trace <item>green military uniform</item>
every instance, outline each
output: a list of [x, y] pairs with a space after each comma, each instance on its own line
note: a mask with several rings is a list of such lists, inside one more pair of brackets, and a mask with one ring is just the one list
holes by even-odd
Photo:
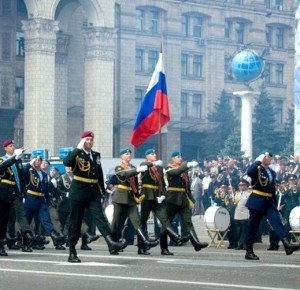
[[[190, 202], [195, 203], [191, 193], [188, 172], [188, 168], [191, 166], [197, 166], [190, 163], [194, 163], [198, 164], [197, 162], [193, 162], [189, 163], [184, 162], [182, 163], [175, 163], [171, 164], [166, 168], [166, 172], [168, 181], [168, 188], [166, 200], [167, 202], [167, 215], [170, 221], [172, 221], [177, 213], [180, 215], [183, 222], [186, 228], [190, 235], [191, 242], [194, 247], [195, 251], [199, 251], [203, 248], [207, 247], [209, 245], [206, 243], [201, 243], [198, 238], [192, 223], [192, 213], [190, 209]], [[172, 158], [181, 158], [182, 154], [178, 151], [174, 151], [172, 154]]]
[[120, 163], [115, 169], [117, 180], [117, 184], [112, 199], [114, 206], [114, 210], [112, 224], [112, 230], [116, 236], [116, 238], [120, 238], [120, 230], [123, 226], [124, 220], [124, 216], [129, 218], [134, 228], [137, 229], [141, 227], [141, 223], [139, 213], [138, 214], [137, 202], [140, 197], [139, 192], [137, 175], [138, 175], [137, 169], [132, 165], [126, 168], [125, 164]]
[[177, 167], [170, 165], [166, 168], [166, 172], [169, 185], [166, 197], [167, 207], [167, 212], [168, 218], [172, 221], [177, 213], [179, 213], [185, 225], [188, 232], [193, 229], [193, 226], [191, 218], [190, 202], [189, 201], [190, 199], [193, 203], [195, 202], [190, 190], [190, 185], [188, 173], [188, 168], [186, 163], [183, 163], [181, 166]]

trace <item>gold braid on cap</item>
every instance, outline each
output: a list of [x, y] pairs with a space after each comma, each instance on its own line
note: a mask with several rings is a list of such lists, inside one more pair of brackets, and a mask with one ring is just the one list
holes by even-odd
[[88, 160], [86, 165], [85, 166], [85, 162], [81, 161], [81, 157], [80, 159], [79, 156], [76, 156], [76, 165], [78, 165], [78, 167], [82, 172], [86, 172], [90, 170], [91, 165], [89, 161]]

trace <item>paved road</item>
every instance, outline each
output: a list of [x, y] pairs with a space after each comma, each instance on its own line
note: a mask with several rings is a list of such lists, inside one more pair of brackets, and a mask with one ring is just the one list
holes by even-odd
[[[82, 261], [79, 265], [67, 263], [68, 251], [56, 251], [51, 244], [47, 245], [47, 249], [43, 251], [35, 251], [31, 253], [23, 253], [19, 251], [8, 251], [9, 256], [0, 258], [0, 289], [15, 290], [49, 289], [53, 290], [70, 289], [74, 290], [93, 289], [120, 289], [124, 290], [141, 289], [170, 289], [174, 290], [191, 289], [257, 289], [261, 290], [300, 289], [300, 251], [287, 257], [282, 249], [277, 252], [270, 252], [265, 249], [269, 246], [266, 242], [256, 245], [256, 252], [261, 259], [260, 261], [245, 261], [244, 256], [244, 251], [229, 250], [225, 247], [218, 249], [212, 247], [196, 253], [190, 245], [179, 247], [170, 247], [175, 256], [160, 256], [159, 248], [151, 249], [151, 256], [141, 256], [136, 254], [137, 246], [129, 246], [118, 256], [109, 255], [104, 241], [101, 237], [99, 240], [91, 244], [93, 251], [77, 251]], [[210, 240], [203, 229], [200, 221], [196, 221], [199, 234], [206, 234], [202, 236], [202, 240]]]

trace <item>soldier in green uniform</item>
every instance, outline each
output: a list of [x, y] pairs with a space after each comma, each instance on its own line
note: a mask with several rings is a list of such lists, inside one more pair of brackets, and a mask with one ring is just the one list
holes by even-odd
[[199, 163], [195, 161], [189, 162], [183, 162], [183, 157], [181, 151], [174, 151], [171, 156], [172, 157], [172, 161], [166, 169], [167, 178], [168, 182], [168, 189], [166, 197], [167, 207], [167, 215], [170, 221], [172, 221], [177, 213], [180, 215], [185, 226], [190, 235], [190, 239], [195, 251], [199, 251], [203, 248], [207, 247], [209, 245], [206, 243], [201, 243], [198, 238], [192, 223], [192, 214], [190, 208], [190, 201], [195, 202], [191, 194], [190, 189], [190, 185], [188, 173], [188, 169], [192, 167], [196, 167]]
[[120, 152], [121, 161], [119, 165], [116, 166], [115, 171], [116, 175], [117, 183], [113, 196], [112, 201], [114, 206], [114, 210], [112, 224], [112, 230], [115, 234], [116, 239], [120, 238], [121, 232], [120, 230], [123, 226], [124, 222], [124, 218], [128, 217], [137, 233], [141, 245], [147, 249], [154, 247], [158, 245], [158, 241], [151, 241], [146, 238], [143, 229], [142, 229], [140, 217], [138, 211], [137, 204], [142, 202], [145, 197], [144, 193], [142, 196], [139, 192], [138, 178], [137, 177], [140, 172], [144, 172], [148, 170], [148, 167], [152, 166], [152, 162], [148, 162], [141, 166], [135, 167], [130, 163], [131, 159], [131, 149], [121, 149]]
[[[173, 255], [173, 253], [168, 250], [168, 245], [167, 234], [177, 245], [184, 243], [181, 239], [173, 230], [167, 216], [166, 209], [165, 197], [166, 191], [166, 186], [164, 178], [164, 174], [161, 160], [157, 160], [157, 157], [155, 149], [147, 149], [145, 152], [146, 161], [141, 163], [141, 165], [146, 165], [150, 162], [153, 166], [149, 167], [148, 170], [142, 173], [142, 194], [145, 195], [145, 198], [141, 204], [141, 223], [144, 230], [147, 226], [147, 221], [149, 217], [151, 210], [161, 223], [160, 238], [161, 255]], [[140, 239], [138, 239], [138, 254], [150, 255], [150, 254], [142, 245]]]
[[107, 242], [110, 253], [113, 254], [125, 248], [127, 245], [126, 241], [115, 242], [111, 236], [111, 231], [107, 220], [103, 213], [101, 201], [104, 196], [105, 189], [104, 184], [103, 173], [101, 163], [101, 154], [92, 150], [94, 139], [94, 134], [90, 131], [86, 131], [82, 133], [80, 142], [75, 149], [68, 154], [63, 161], [65, 166], [73, 167], [74, 178], [71, 184], [69, 193], [70, 201], [70, 214], [69, 237], [69, 248], [70, 252], [68, 262], [77, 263], [81, 262], [77, 255], [75, 247], [81, 234], [81, 228], [82, 220], [84, 215], [85, 209], [89, 209], [100, 232]]

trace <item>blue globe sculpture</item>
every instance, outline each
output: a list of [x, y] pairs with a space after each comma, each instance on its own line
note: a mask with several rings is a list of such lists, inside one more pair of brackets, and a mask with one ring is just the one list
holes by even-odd
[[263, 70], [263, 62], [261, 58], [256, 52], [252, 50], [247, 49], [240, 52], [233, 57], [231, 64], [231, 70], [233, 77], [240, 81], [249, 83], [257, 79], [261, 74]]

